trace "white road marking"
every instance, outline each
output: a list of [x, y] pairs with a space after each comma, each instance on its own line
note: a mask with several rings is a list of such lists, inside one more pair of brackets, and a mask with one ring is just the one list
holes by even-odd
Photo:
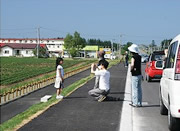
[[132, 109], [129, 104], [131, 103], [131, 78], [130, 69], [130, 65], [128, 68], [126, 82], [125, 90], [124, 99], [122, 107], [122, 111], [121, 116], [119, 127], [119, 131], [131, 131], [133, 130], [132, 125]]
[[[128, 68], [126, 82], [125, 90], [124, 99], [122, 107], [122, 111], [120, 121], [119, 127], [119, 131], [140, 131], [139, 125], [141, 125], [141, 130], [142, 128], [142, 124], [145, 119], [142, 117], [140, 117], [141, 115], [134, 111], [136, 110], [129, 105], [131, 102], [131, 80], [130, 65]], [[148, 102], [142, 102], [143, 107], [148, 105]]]

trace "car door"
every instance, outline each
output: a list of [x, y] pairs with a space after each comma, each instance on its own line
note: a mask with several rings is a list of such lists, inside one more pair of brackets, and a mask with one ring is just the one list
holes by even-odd
[[147, 75], [149, 72], [150, 64], [151, 60], [151, 56], [153, 55], [150, 55], [148, 59], [148, 63], [147, 61], [145, 71]]
[[168, 105], [168, 98], [169, 92], [169, 88], [171, 88], [171, 81], [174, 80], [174, 73], [175, 59], [177, 48], [178, 42], [175, 42], [171, 44], [169, 48], [168, 54], [165, 66], [165, 69], [163, 71], [163, 75], [161, 83], [162, 92], [162, 96], [164, 100], [165, 103], [164, 104]]

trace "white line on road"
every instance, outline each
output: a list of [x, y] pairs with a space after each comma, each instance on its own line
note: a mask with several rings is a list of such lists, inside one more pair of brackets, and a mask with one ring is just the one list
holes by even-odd
[[132, 121], [133, 123], [132, 119], [133, 121], [132, 116], [132, 109], [129, 104], [131, 103], [131, 78], [130, 69], [130, 65], [127, 72], [126, 83], [125, 90], [124, 99], [122, 107], [122, 111], [121, 116], [119, 127], [119, 131], [131, 131], [133, 130], [132, 125], [133, 124]]
[[[122, 107], [122, 111], [120, 121], [119, 127], [119, 131], [144, 131], [141, 129], [144, 129], [142, 125], [143, 121], [145, 121], [141, 115], [136, 111], [137, 110], [133, 108], [129, 105], [131, 102], [131, 80], [130, 65], [127, 72], [126, 83], [124, 97], [124, 99]], [[148, 102], [142, 102], [143, 107], [148, 105]]]

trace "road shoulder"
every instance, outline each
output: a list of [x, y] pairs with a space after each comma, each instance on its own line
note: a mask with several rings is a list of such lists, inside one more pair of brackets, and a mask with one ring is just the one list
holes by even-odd
[[128, 68], [126, 80], [125, 90], [124, 95], [124, 99], [123, 103], [121, 116], [120, 123], [119, 131], [131, 131], [133, 130], [133, 126], [132, 111], [132, 106], [131, 108], [129, 104], [131, 103], [131, 78], [130, 69], [130, 65]]

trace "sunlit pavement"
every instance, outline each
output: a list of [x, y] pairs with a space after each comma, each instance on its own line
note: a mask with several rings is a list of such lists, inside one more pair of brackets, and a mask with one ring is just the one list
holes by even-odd
[[20, 129], [18, 130], [26, 130], [24, 131], [30, 130], [37, 131], [41, 130], [52, 131], [118, 131], [119, 129], [119, 123], [121, 116], [121, 112], [124, 93], [125, 84], [126, 80], [127, 68], [125, 68], [122, 63], [121, 65], [116, 65], [109, 69], [109, 70], [111, 74], [111, 82], [110, 80], [111, 91], [109, 95], [115, 98], [121, 98], [121, 100], [119, 101], [104, 101], [99, 103], [99, 102], [93, 100], [92, 97], [88, 96], [88, 91], [93, 88], [94, 83], [94, 79], [93, 79], [83, 86], [74, 92], [69, 96], [68, 97], [63, 99], [62, 101], [48, 109], [48, 110], [24, 126]]
[[[52, 84], [48, 86], [22, 97], [21, 98], [11, 102], [4, 105], [0, 106], [0, 117], [1, 115], [0, 123], [2, 123], [10, 119], [16, 115], [24, 111], [34, 104], [36, 104], [40, 102], [41, 97], [45, 96], [46, 95], [52, 95], [56, 93], [56, 89], [54, 88], [54, 84]], [[82, 72], [81, 72], [66, 79], [65, 80], [64, 86], [66, 87], [75, 82], [85, 77], [89, 76], [90, 72], [90, 69], [87, 70]]]

